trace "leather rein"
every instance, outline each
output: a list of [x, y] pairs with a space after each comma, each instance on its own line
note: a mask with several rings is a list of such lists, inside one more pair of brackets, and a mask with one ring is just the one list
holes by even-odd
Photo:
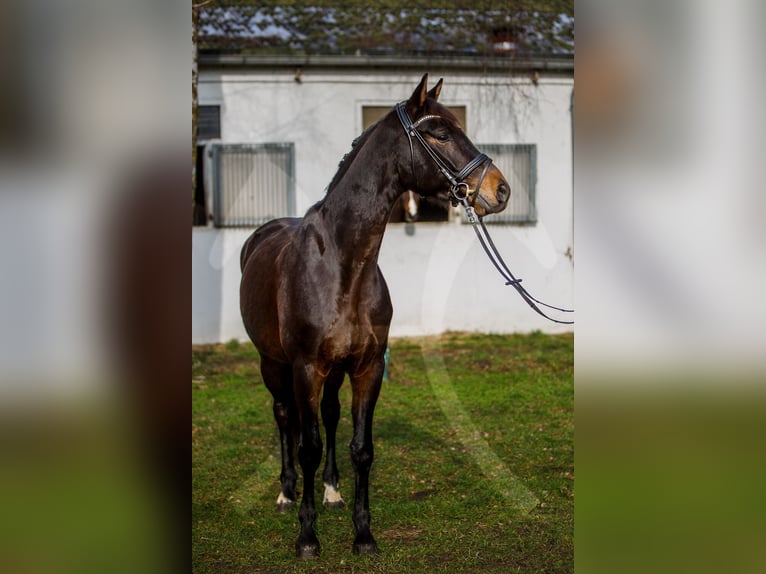
[[[431, 148], [417, 128], [423, 121], [440, 117], [433, 115], [425, 115], [413, 123], [406, 111], [404, 102], [399, 102], [396, 107], [397, 115], [408, 138], [411, 153], [412, 171], [417, 186], [417, 176], [414, 159], [413, 138], [418, 141], [450, 184], [449, 195], [452, 206], [462, 205], [482, 247], [493, 265], [504, 279], [506, 285], [511, 285], [531, 308], [545, 318], [553, 322], [563, 324], [573, 324], [575, 321], [565, 321], [552, 318], [540, 309], [538, 305], [566, 313], [574, 311], [547, 304], [535, 298], [521, 285], [522, 279], [515, 277], [500, 255], [481, 217], [477, 216], [473, 208], [475, 198], [492, 161], [486, 154], [480, 153], [457, 173], [451, 169], [440, 155]], [[478, 183], [473, 191], [463, 180], [482, 165], [484, 166]]]

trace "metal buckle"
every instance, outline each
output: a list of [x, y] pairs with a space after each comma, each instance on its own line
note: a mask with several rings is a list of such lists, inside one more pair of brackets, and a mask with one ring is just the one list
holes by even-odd
[[[469, 185], [463, 182], [459, 182], [453, 187], [452, 192], [455, 198], [462, 202], [465, 199], [470, 195], [470, 190]], [[458, 191], [462, 188], [465, 190], [462, 192]]]

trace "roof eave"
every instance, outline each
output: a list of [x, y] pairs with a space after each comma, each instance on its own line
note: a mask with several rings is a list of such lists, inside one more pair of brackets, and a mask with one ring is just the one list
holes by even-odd
[[425, 68], [450, 69], [479, 72], [540, 71], [568, 74], [574, 74], [574, 58], [572, 54], [545, 56], [474, 55], [407, 55], [330, 55], [218, 53], [201, 51], [198, 56], [198, 65], [202, 68], [293, 68], [297, 67], [323, 69], [410, 69], [421, 70]]

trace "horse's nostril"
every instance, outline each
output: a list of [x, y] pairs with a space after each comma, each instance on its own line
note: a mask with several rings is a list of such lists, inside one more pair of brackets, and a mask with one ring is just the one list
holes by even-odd
[[506, 182], [501, 182], [498, 186], [496, 191], [496, 195], [498, 202], [502, 203], [506, 201], [510, 195], [510, 191], [509, 187]]

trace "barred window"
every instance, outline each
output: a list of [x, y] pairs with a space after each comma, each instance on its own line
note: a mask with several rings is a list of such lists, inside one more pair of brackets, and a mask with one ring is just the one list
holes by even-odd
[[218, 227], [239, 227], [256, 226], [275, 218], [295, 215], [294, 143], [266, 143], [262, 144], [213, 144], [212, 149], [213, 222]]
[[[484, 223], [535, 223], [537, 219], [535, 190], [537, 177], [536, 168], [536, 144], [477, 144], [477, 148], [492, 158], [495, 166], [504, 174], [511, 188], [511, 196], [506, 208], [500, 213], [488, 215], [484, 218]], [[467, 224], [468, 220], [463, 212], [462, 221]]]
[[198, 105], [197, 140], [221, 139], [220, 111], [220, 105]]

